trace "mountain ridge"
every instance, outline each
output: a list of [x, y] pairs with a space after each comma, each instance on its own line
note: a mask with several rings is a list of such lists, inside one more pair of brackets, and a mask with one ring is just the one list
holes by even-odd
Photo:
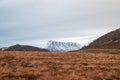
[[65, 52], [70, 51], [77, 50], [81, 48], [81, 45], [77, 43], [71, 42], [66, 42], [52, 41], [48, 41], [46, 48], [50, 51], [53, 52]]
[[28, 45], [23, 45], [18, 44], [11, 46], [5, 49], [4, 51], [49, 51], [49, 50], [42, 48], [32, 46]]

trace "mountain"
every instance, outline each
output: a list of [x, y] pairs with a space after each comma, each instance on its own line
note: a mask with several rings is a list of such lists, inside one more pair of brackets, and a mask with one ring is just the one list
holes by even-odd
[[69, 42], [66, 43], [64, 42], [50, 41], [47, 43], [47, 49], [52, 52], [65, 52], [69, 51], [78, 50], [81, 48], [81, 45], [77, 43]]
[[27, 45], [21, 45], [18, 44], [11, 46], [4, 50], [7, 51], [49, 51], [49, 50], [41, 48], [31, 46]]
[[2, 47], [1, 49], [0, 47], [0, 51], [3, 51], [8, 48], [6, 47]]
[[81, 49], [120, 49], [120, 27], [119, 29], [115, 30], [104, 35], [94, 41], [87, 46]]

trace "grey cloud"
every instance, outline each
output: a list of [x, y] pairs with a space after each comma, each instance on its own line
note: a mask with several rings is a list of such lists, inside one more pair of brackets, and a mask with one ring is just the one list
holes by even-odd
[[1, 40], [0, 42], [3, 43], [7, 42], [8, 43], [23, 41], [42, 40], [49, 40], [57, 38], [75, 37], [91, 35], [102, 35], [114, 29], [119, 28], [120, 22], [120, 0], [18, 0], [1, 0], [0, 3], [0, 31], [1, 37], [0, 35]]

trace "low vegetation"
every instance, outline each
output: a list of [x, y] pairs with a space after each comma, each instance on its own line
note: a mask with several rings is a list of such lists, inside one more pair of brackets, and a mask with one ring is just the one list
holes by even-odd
[[10, 51], [12, 52], [6, 51], [1, 51], [0, 54], [0, 80], [120, 80], [120, 54], [111, 54], [99, 53], [101, 54], [91, 53], [72, 52], [64, 53], [59, 53], [41, 52], [24, 52]]

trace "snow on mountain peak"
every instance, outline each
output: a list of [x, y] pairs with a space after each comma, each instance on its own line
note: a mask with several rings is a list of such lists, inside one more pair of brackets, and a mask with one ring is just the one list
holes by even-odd
[[68, 42], [64, 42], [52, 41], [48, 41], [47, 45], [47, 49], [52, 52], [65, 52], [69, 51], [78, 50], [82, 47], [81, 46], [79, 43]]

